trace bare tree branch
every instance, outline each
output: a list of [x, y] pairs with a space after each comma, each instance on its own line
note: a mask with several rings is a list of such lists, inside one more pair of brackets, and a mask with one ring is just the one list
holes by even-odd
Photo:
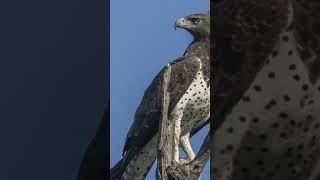
[[171, 68], [170, 64], [167, 64], [165, 72], [164, 70], [163, 81], [163, 85], [162, 114], [160, 120], [160, 121], [158, 148], [157, 160], [158, 158], [157, 179], [160, 180], [168, 180], [168, 177], [166, 169], [171, 163], [173, 159], [172, 160], [173, 150], [173, 139], [174, 133], [173, 129], [174, 125], [174, 122], [168, 121], [168, 117], [169, 97], [168, 87], [169, 85], [171, 72]]

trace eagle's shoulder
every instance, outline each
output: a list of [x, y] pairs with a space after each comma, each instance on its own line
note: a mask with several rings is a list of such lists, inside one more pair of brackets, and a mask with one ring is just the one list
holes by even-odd
[[171, 63], [171, 77], [168, 90], [170, 94], [169, 114], [172, 111], [181, 98], [185, 93], [191, 84], [194, 80], [198, 71], [199, 71], [201, 62], [199, 58], [195, 56], [190, 56], [192, 57], [183, 57], [183, 59], [182, 60]]
[[293, 1], [294, 18], [292, 28], [294, 28], [294, 34], [298, 44], [297, 48], [299, 52], [302, 59], [307, 66], [309, 70], [309, 76], [310, 80], [314, 83], [320, 76], [320, 10], [319, 12], [320, 6], [320, 1], [314, 0], [301, 0], [299, 1]]
[[272, 48], [276, 39], [282, 28], [286, 25], [289, 11], [288, 0], [267, 0], [269, 1], [261, 0], [227, 0], [229, 1], [224, 1], [214, 6], [213, 23], [214, 23], [213, 34], [215, 40], [220, 43], [223, 41], [228, 44], [233, 51], [250, 54], [254, 53], [265, 54]]

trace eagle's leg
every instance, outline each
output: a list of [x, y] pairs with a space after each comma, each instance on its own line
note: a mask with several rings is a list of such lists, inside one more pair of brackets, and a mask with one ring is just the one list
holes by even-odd
[[176, 162], [180, 163], [179, 150], [180, 141], [181, 131], [181, 123], [182, 115], [178, 115], [176, 119], [175, 117], [174, 126], [174, 138], [173, 136], [174, 141], [173, 158]]
[[182, 147], [182, 148], [186, 154], [187, 156], [187, 160], [183, 159], [181, 161], [182, 164], [186, 164], [190, 162], [195, 158], [195, 154], [191, 146], [190, 141], [190, 135], [189, 133], [187, 134], [183, 136], [182, 135], [180, 139], [180, 143]]

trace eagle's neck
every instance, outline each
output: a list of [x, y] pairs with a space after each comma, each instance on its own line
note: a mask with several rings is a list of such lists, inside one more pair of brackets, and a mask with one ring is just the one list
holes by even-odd
[[201, 57], [209, 57], [209, 42], [210, 44], [209, 38], [205, 38], [201, 39], [194, 39], [192, 43], [188, 46], [184, 54], [184, 57], [196, 56]]

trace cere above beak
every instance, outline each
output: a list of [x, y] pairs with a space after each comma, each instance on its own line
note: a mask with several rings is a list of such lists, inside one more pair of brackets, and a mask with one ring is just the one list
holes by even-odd
[[184, 18], [180, 18], [182, 19], [179, 19], [176, 21], [174, 27], [176, 31], [176, 29], [177, 27], [182, 28], [180, 27], [184, 27], [185, 23], [185, 19]]

